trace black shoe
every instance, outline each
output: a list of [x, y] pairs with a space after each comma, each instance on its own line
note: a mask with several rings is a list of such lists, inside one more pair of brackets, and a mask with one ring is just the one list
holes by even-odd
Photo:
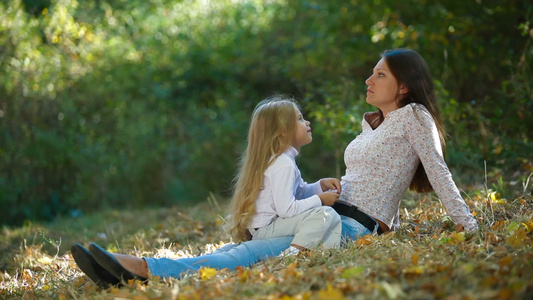
[[104, 268], [116, 277], [126, 282], [132, 279], [143, 281], [147, 281], [147, 278], [137, 275], [125, 269], [120, 263], [113, 255], [94, 243], [89, 244], [89, 250], [91, 254], [98, 263], [98, 264]]
[[74, 259], [79, 268], [94, 282], [103, 289], [108, 289], [111, 285], [120, 285], [120, 280], [104, 268], [98, 264], [89, 251], [80, 244], [75, 244], [71, 246], [71, 252]]

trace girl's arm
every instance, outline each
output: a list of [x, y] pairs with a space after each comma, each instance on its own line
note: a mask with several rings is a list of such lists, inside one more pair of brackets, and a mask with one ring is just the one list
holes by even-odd
[[320, 182], [321, 190], [324, 192], [332, 190], [335, 190], [339, 195], [341, 192], [341, 186], [340, 181], [336, 178], [324, 178], [319, 181]]
[[297, 189], [295, 195], [297, 199], [305, 198], [310, 197], [313, 195], [318, 195], [324, 192], [335, 190], [337, 194], [341, 194], [341, 185], [339, 180], [335, 178], [323, 178], [316, 182], [311, 184], [309, 184], [302, 179], [299, 173], [298, 174], [299, 179]]
[[432, 116], [422, 106], [414, 106], [412, 113], [410, 112], [404, 124], [407, 128], [405, 129], [406, 137], [409, 141], [418, 155], [431, 184], [436, 193], [446, 209], [448, 214], [455, 224], [461, 224], [468, 231], [472, 231], [476, 230], [478, 226], [476, 221], [462, 197], [453, 180], [450, 172], [444, 160], [442, 149], [438, 132]]
[[310, 197], [314, 195], [317, 195], [323, 192], [320, 182], [320, 181], [315, 182], [310, 184], [306, 182], [299, 176], [298, 184], [296, 190], [295, 195], [296, 199], [301, 199]]
[[299, 175], [299, 171], [291, 166], [285, 166], [278, 169], [266, 178], [269, 182], [272, 192], [273, 204], [278, 215], [285, 218], [294, 216], [306, 210], [316, 207], [321, 206], [322, 202], [317, 193], [313, 193], [307, 197], [302, 199], [295, 195], [294, 189], [298, 190], [303, 182], [310, 189], [314, 189], [320, 191], [320, 182], [310, 185], [309, 185], [303, 181]]

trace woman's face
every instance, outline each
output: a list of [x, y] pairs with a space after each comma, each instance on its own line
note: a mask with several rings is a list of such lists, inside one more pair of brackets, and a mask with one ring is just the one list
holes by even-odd
[[389, 112], [398, 108], [396, 99], [401, 95], [407, 93], [407, 89], [403, 84], [399, 84], [389, 69], [384, 58], [383, 58], [376, 64], [372, 74], [365, 82], [368, 85], [366, 101], [370, 104], [380, 109], [385, 116]]

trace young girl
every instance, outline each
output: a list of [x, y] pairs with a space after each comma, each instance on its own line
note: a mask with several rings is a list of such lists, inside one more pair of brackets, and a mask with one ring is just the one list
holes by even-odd
[[[310, 122], [306, 121], [293, 99], [278, 96], [261, 101], [254, 110], [249, 130], [247, 148], [242, 158], [240, 170], [238, 174], [231, 203], [227, 226], [229, 233], [237, 241], [295, 235], [289, 252], [315, 247], [321, 244], [326, 248], [337, 247], [340, 243], [341, 225], [340, 218], [329, 206], [338, 200], [341, 189], [339, 181], [334, 178], [325, 178], [312, 184], [304, 182], [295, 161], [301, 147], [308, 144], [312, 141]], [[337, 192], [327, 192], [334, 189]]]

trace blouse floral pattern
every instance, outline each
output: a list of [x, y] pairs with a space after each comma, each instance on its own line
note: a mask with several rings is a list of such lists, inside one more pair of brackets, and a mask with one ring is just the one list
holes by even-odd
[[402, 197], [405, 192], [409, 187], [419, 163], [421, 162], [432, 186], [454, 223], [463, 225], [466, 230], [472, 231], [477, 229], [477, 222], [471, 213], [455, 184], [443, 157], [441, 145], [436, 125], [431, 115], [422, 104], [413, 103], [388, 113], [381, 125], [374, 130], [363, 117], [362, 125], [363, 131], [347, 147], [344, 156], [346, 167], [346, 174], [341, 179], [342, 190], [341, 200], [356, 206], [362, 211], [373, 217], [382, 221], [390, 228], [398, 227], [397, 215]]

